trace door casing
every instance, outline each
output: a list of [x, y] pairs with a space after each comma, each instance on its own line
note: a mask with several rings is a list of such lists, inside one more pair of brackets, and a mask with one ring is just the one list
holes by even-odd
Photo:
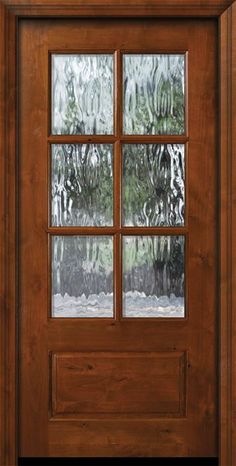
[[86, 4], [81, 0], [5, 0], [0, 2], [0, 171], [1, 175], [0, 194], [0, 267], [1, 274], [0, 289], [1, 310], [0, 317], [0, 466], [17, 466], [18, 447], [17, 443], [18, 429], [17, 397], [18, 381], [18, 328], [17, 323], [18, 277], [17, 213], [18, 209], [17, 200], [18, 161], [17, 152], [17, 38], [18, 24], [22, 17], [36, 18], [73, 17], [174, 17], [217, 18], [219, 29], [219, 106], [220, 110], [219, 121], [219, 161], [220, 165], [218, 202], [220, 219], [218, 232], [220, 265], [218, 273], [220, 313], [218, 325], [219, 351], [218, 357], [219, 373], [219, 446], [220, 466], [235, 466], [236, 459], [236, 369], [233, 363], [236, 357], [236, 178], [236, 3], [231, 0], [192, 0], [158, 0], [148, 3], [143, 0], [129, 0], [128, 4], [119, 3], [115, 0], [103, 0], [103, 4], [93, 0]]

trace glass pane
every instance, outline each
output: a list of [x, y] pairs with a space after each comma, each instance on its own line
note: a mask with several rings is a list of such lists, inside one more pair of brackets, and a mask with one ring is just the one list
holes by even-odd
[[184, 236], [125, 236], [123, 239], [123, 317], [184, 317]]
[[113, 55], [103, 54], [96, 55], [88, 54], [75, 54], [71, 55], [65, 54], [54, 54], [52, 57], [52, 134], [113, 134]]
[[74, 144], [68, 145], [65, 144], [61, 145], [52, 145], [52, 213], [52, 217], [51, 221], [53, 226], [111, 226], [113, 223], [113, 146], [106, 144]]
[[184, 55], [164, 54], [129, 54], [123, 56], [124, 106], [123, 124], [125, 134], [183, 134], [185, 129], [184, 116], [185, 71], [185, 59]]
[[157, 226], [177, 226], [184, 225], [184, 211], [185, 189], [184, 180], [185, 176], [184, 159], [184, 145], [172, 144], [127, 144], [123, 146], [123, 224], [127, 226], [144, 226], [148, 227]]
[[52, 239], [52, 317], [113, 317], [113, 238], [104, 236], [54, 236]]

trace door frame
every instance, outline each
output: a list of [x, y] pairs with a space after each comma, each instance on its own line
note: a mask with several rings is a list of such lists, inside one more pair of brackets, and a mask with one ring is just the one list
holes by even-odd
[[132, 18], [157, 17], [194, 17], [198, 18], [213, 17], [218, 20], [219, 84], [219, 177], [218, 181], [219, 191], [218, 199], [219, 207], [218, 239], [219, 245], [219, 291], [218, 296], [220, 317], [218, 326], [219, 416], [219, 446], [220, 466], [234, 466], [236, 462], [236, 364], [232, 364], [236, 359], [236, 1], [230, 0], [154, 0], [150, 1], [140, 0], [129, 0], [126, 4], [116, 0], [89, 0], [89, 4], [83, 0], [0, 0], [0, 171], [1, 175], [0, 194], [0, 380], [0, 466], [16, 466], [18, 453], [18, 417], [17, 412], [18, 372], [18, 353], [17, 310], [18, 294], [17, 277], [18, 273], [17, 266], [18, 249], [17, 242], [17, 173], [18, 169], [17, 146], [17, 40], [18, 24], [21, 18], [92, 17], [128, 17]]

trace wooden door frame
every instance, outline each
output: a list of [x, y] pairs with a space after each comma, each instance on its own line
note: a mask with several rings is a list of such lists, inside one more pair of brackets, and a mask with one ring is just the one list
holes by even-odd
[[236, 359], [236, 1], [230, 0], [130, 0], [126, 3], [118, 0], [73, 0], [0, 0], [0, 171], [1, 175], [0, 192], [0, 367], [0, 466], [17, 466], [17, 456], [18, 418], [17, 414], [18, 362], [17, 307], [18, 296], [17, 275], [17, 179], [17, 40], [18, 24], [21, 18], [90, 17], [193, 17], [200, 18], [213, 17], [218, 20], [219, 30], [219, 131], [220, 135], [219, 144], [219, 230], [219, 311], [220, 315], [218, 327], [219, 343], [219, 446], [220, 466], [235, 466], [236, 462], [236, 364], [232, 364]]

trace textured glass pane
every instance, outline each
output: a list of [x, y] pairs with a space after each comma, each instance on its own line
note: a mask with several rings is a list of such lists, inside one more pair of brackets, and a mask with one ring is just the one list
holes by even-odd
[[172, 144], [140, 144], [134, 145], [128, 144], [123, 146], [123, 223], [127, 226], [179, 226], [184, 224], [184, 205], [185, 189], [184, 180], [185, 176], [184, 161], [184, 145]]
[[184, 134], [184, 84], [185, 80], [184, 71], [184, 55], [164, 54], [145, 54], [133, 55], [130, 54], [123, 57], [124, 104], [124, 134]]
[[106, 54], [93, 55], [91, 54], [79, 54], [69, 55], [52, 55], [52, 134], [113, 134], [113, 56]]
[[113, 146], [104, 144], [76, 144], [64, 145], [52, 145], [52, 226], [111, 226], [113, 222]]
[[79, 236], [54, 236], [52, 239], [52, 317], [113, 317], [113, 240], [111, 237]]
[[184, 236], [127, 236], [123, 238], [123, 317], [184, 317]]

